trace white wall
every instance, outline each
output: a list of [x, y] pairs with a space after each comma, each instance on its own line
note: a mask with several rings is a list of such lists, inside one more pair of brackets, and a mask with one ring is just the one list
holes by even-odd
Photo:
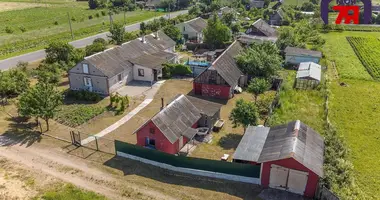
[[[145, 81], [153, 81], [154, 79], [153, 74], [153, 70], [149, 68], [144, 67], [139, 65], [135, 65], [133, 68], [133, 74], [134, 80]], [[139, 76], [138, 71], [139, 69], [143, 69], [144, 71], [144, 77]]]

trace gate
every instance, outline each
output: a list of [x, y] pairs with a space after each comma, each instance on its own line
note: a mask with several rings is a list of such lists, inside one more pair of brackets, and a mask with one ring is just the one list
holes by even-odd
[[71, 139], [73, 145], [77, 146], [81, 146], [81, 139], [80, 132], [70, 131]]

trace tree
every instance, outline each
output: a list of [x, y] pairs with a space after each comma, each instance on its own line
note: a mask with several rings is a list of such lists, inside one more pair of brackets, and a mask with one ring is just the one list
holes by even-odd
[[231, 30], [233, 34], [236, 34], [240, 32], [240, 29], [241, 27], [239, 23], [236, 23], [231, 26]]
[[297, 35], [295, 33], [294, 28], [290, 27], [282, 27], [280, 29], [278, 38], [276, 42], [277, 47], [281, 50], [284, 50], [287, 46], [296, 47], [303, 47], [304, 45], [297, 39]]
[[314, 11], [314, 4], [310, 2], [304, 2], [301, 7], [302, 12], [303, 11], [307, 11], [311, 12]]
[[30, 82], [28, 76], [25, 71], [21, 69], [15, 68], [17, 69], [11, 69], [7, 71], [1, 72], [0, 70], [0, 97], [3, 97], [16, 96], [26, 91], [29, 87]]
[[39, 82], [35, 87], [31, 88], [26, 92], [21, 95], [18, 105], [18, 109], [21, 116], [29, 116], [36, 117], [38, 122], [38, 118], [42, 118], [45, 122], [47, 127], [47, 131], [49, 131], [49, 120], [53, 118], [56, 114], [58, 110], [58, 106], [62, 104], [63, 100], [63, 95], [56, 89], [54, 85], [49, 83]]
[[99, 42], [95, 42], [94, 40], [94, 43], [90, 45], [87, 45], [85, 49], [86, 55], [87, 56], [93, 55], [94, 54], [105, 50], [106, 48], [106, 47], [105, 43]]
[[34, 71], [34, 73], [37, 77], [39, 82], [49, 83], [54, 84], [58, 84], [61, 80], [62, 75], [63, 71], [61, 66], [57, 63], [50, 63], [42, 62]]
[[140, 31], [142, 35], [145, 35], [147, 31], [147, 27], [145, 22], [141, 22], [143, 23], [140, 23]]
[[66, 63], [68, 63], [72, 60], [74, 52], [74, 48], [73, 46], [69, 44], [64, 42], [58, 41], [59, 42], [54, 42], [50, 43], [48, 47], [46, 49], [46, 61], [49, 63], [53, 63], [62, 61]]
[[259, 114], [258, 113], [257, 108], [254, 103], [247, 101], [242, 100], [244, 99], [238, 99], [235, 106], [231, 112], [229, 118], [232, 122], [234, 126], [234, 127], [243, 126], [244, 130], [245, 131], [248, 126], [251, 125], [256, 126], [259, 118]]
[[257, 99], [258, 95], [262, 94], [270, 88], [270, 84], [266, 79], [260, 78], [255, 78], [251, 80], [250, 83], [247, 88], [250, 93], [253, 93], [255, 99], [255, 103], [257, 103]]
[[227, 26], [223, 24], [219, 18], [214, 13], [213, 17], [208, 20], [208, 23], [206, 28], [203, 32], [204, 38], [204, 42], [209, 45], [213, 49], [223, 47], [225, 42], [226, 42], [230, 41], [231, 37], [231, 31]]
[[222, 18], [222, 22], [229, 27], [231, 27], [232, 23], [233, 22], [235, 18], [235, 14], [233, 12], [229, 12], [224, 14], [223, 14]]
[[164, 33], [173, 40], [177, 42], [177, 43], [181, 43], [180, 42], [182, 38], [182, 34], [180, 30], [175, 26], [171, 24], [169, 25], [164, 27], [163, 30]]
[[197, 5], [193, 6], [189, 9], [188, 13], [189, 11], [189, 15], [198, 16], [200, 16], [202, 13], [200, 7]]
[[108, 35], [109, 38], [118, 45], [121, 45], [123, 43], [124, 39], [125, 29], [123, 25], [119, 23], [115, 23], [111, 29], [110, 30], [111, 35]]
[[236, 61], [240, 69], [243, 73], [248, 74], [254, 77], [258, 77], [269, 78], [277, 73], [282, 63], [282, 58], [279, 54], [279, 51], [276, 46], [269, 42], [265, 42], [262, 44], [254, 44], [250, 47], [246, 49], [236, 57]]

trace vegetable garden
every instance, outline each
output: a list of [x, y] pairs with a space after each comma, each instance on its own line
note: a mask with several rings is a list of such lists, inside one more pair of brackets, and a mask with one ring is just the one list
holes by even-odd
[[380, 55], [380, 50], [378, 47], [380, 46], [380, 42], [377, 38], [373, 37], [346, 37], [357, 56], [359, 58], [363, 65], [367, 70], [370, 75], [375, 79], [380, 79], [380, 59], [378, 55]]

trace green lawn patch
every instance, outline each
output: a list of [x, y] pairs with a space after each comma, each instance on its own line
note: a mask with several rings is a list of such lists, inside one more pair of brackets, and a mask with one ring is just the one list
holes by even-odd
[[70, 184], [66, 185], [62, 188], [58, 188], [55, 190], [46, 192], [46, 193], [42, 195], [41, 199], [46, 200], [95, 200], [106, 200], [106, 198], [97, 194], [93, 192], [87, 191], [82, 190]]
[[70, 105], [62, 105], [56, 117], [56, 121], [57, 121], [62, 124], [67, 125], [71, 127], [75, 127], [80, 125], [84, 123], [98, 115], [102, 114], [106, 109], [107, 108], [98, 104], [72, 104]]
[[351, 47], [346, 38], [347, 36], [364, 37], [369, 37], [367, 36], [376, 37], [380, 37], [380, 33], [376, 32], [360, 32], [354, 31], [348, 32], [332, 32], [325, 34], [321, 35], [326, 39], [326, 44], [324, 45], [323, 52], [327, 59], [331, 61], [335, 61], [338, 73], [341, 78], [358, 79], [363, 80], [373, 80], [373, 79], [356, 55], [354, 51]]
[[348, 42], [350, 43], [355, 52], [357, 56], [370, 74], [371, 74], [373, 78], [378, 79], [380, 78], [380, 48], [379, 50], [380, 43], [379, 39], [372, 37], [363, 38], [365, 37], [347, 37]]
[[354, 166], [356, 182], [369, 198], [376, 199], [380, 196], [380, 152], [380, 134], [380, 125], [379, 121], [380, 115], [380, 96], [377, 94], [380, 89], [380, 83], [372, 81], [352, 80], [344, 79], [339, 81], [346, 83], [348, 87], [343, 87], [334, 81], [329, 87], [331, 91], [329, 106], [330, 107], [329, 114], [330, 120], [337, 130], [340, 135], [343, 135], [351, 151], [351, 160]]
[[320, 133], [324, 133], [323, 128], [325, 123], [324, 118], [324, 99], [323, 90], [320, 86], [319, 89], [311, 90], [298, 90], [293, 88], [295, 80], [296, 75], [296, 71], [292, 70], [283, 70], [282, 73], [284, 80], [280, 94], [280, 107], [274, 110], [272, 115], [269, 120], [269, 125], [272, 126], [278, 125], [285, 124], [291, 121], [300, 120], [314, 129]]

